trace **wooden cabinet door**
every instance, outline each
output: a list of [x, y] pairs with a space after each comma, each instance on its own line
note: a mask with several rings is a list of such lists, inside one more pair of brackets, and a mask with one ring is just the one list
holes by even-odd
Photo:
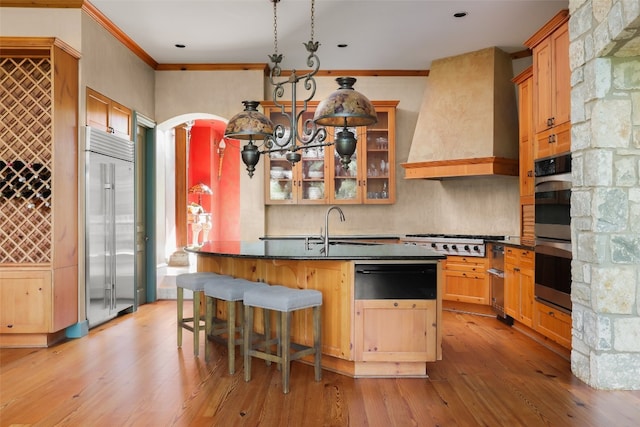
[[534, 309], [534, 303], [535, 299], [534, 292], [534, 271], [530, 269], [520, 269], [520, 313], [519, 320], [525, 325], [532, 328], [533, 327]]
[[0, 333], [45, 333], [50, 332], [52, 315], [52, 300], [51, 277], [50, 271], [41, 271], [33, 270], [0, 272]]
[[472, 303], [481, 304], [489, 304], [489, 288], [485, 274], [469, 272], [445, 270], [444, 274], [445, 280], [443, 299], [448, 300]]
[[569, 55], [569, 39], [568, 22], [560, 27], [550, 36], [550, 40], [552, 56], [551, 60], [552, 66], [552, 82], [551, 93], [553, 104], [553, 126], [557, 126], [570, 121], [570, 99], [571, 91]]
[[505, 262], [504, 292], [504, 305], [505, 313], [515, 319], [519, 318], [518, 312], [520, 293], [519, 284], [520, 280], [519, 273], [515, 265]]
[[373, 362], [423, 362], [436, 360], [436, 300], [355, 300], [355, 360]]
[[88, 88], [87, 87], [86, 106], [86, 121], [88, 126], [101, 130], [105, 132], [109, 132], [109, 118], [110, 100], [98, 93]]
[[532, 96], [533, 81], [531, 75], [518, 85], [519, 95], [519, 171], [520, 194], [521, 199], [532, 199], [528, 202], [533, 203], [535, 181], [534, 170], [534, 146], [532, 122]]
[[108, 132], [130, 140], [131, 138], [131, 128], [132, 110], [91, 89], [87, 87], [86, 96], [86, 121], [88, 126]]
[[550, 120], [553, 115], [552, 98], [553, 77], [552, 66], [552, 47], [550, 39], [546, 39], [533, 49], [533, 68], [534, 88], [535, 94], [533, 98], [533, 114], [534, 126], [536, 133], [552, 127]]
[[130, 140], [131, 138], [131, 127], [132, 111], [126, 107], [113, 101], [111, 103], [109, 115], [109, 122], [112, 132], [117, 135]]
[[571, 349], [571, 331], [572, 329], [571, 316], [561, 311], [536, 301], [534, 305], [534, 329], [559, 344], [567, 348]]

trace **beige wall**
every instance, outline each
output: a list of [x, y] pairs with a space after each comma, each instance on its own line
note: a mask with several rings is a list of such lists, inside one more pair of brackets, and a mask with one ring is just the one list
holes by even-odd
[[[79, 32], [80, 11], [2, 8], [0, 32], [7, 35], [34, 35], [58, 35], [73, 46], [80, 45], [83, 56], [81, 68], [82, 92], [87, 85], [161, 123], [173, 117], [190, 113], [210, 113], [228, 119], [242, 109], [241, 100], [270, 98], [270, 93], [261, 73], [256, 71], [218, 72], [196, 71], [154, 72], [88, 17], [82, 14], [82, 37]], [[355, 234], [368, 233], [399, 234], [421, 232], [478, 233], [514, 235], [518, 233], [518, 187], [516, 178], [470, 178], [440, 181], [404, 180], [404, 170], [398, 165], [407, 159], [423, 95], [428, 89], [428, 77], [361, 77], [354, 87], [373, 100], [399, 100], [396, 129], [396, 160], [397, 204], [381, 206], [344, 206], [347, 222], [334, 224], [333, 231], [338, 234]], [[242, 171], [241, 206], [243, 238], [254, 238], [264, 234], [298, 234], [317, 233], [322, 225], [326, 206], [264, 206], [262, 162], [252, 180]], [[316, 99], [322, 99], [338, 87], [332, 77], [319, 77]], [[29, 23], [28, 28], [16, 22], [17, 18]], [[84, 96], [80, 109], [84, 112]]]
[[[448, 233], [517, 235], [519, 230], [518, 215], [519, 194], [517, 177], [468, 178], [442, 181], [420, 180], [404, 180], [404, 170], [399, 164], [407, 161], [413, 135], [424, 93], [429, 89], [427, 77], [360, 77], [354, 87], [372, 100], [399, 100], [396, 121], [396, 162], [397, 203], [393, 205], [342, 205], [346, 218], [344, 223], [331, 219], [331, 234], [395, 234], [444, 232]], [[327, 206], [290, 206], [276, 205], [266, 207], [266, 235], [281, 235], [318, 234], [323, 224]], [[318, 79], [316, 99], [320, 100], [338, 87], [333, 78], [323, 77]]]
[[62, 40], [78, 51], [81, 51], [81, 24], [80, 17], [82, 13], [80, 9], [20, 8], [6, 8], [2, 7], [0, 13], [0, 35], [4, 36], [19, 37], [56, 37]]
[[[86, 14], [82, 14], [82, 42], [80, 68], [81, 93], [80, 100], [80, 111], [84, 112], [87, 86], [123, 105], [154, 120], [155, 111], [154, 78], [154, 70], [117, 40], [92, 18]], [[80, 114], [80, 124], [85, 125], [85, 114]]]
[[[242, 110], [241, 100], [262, 100], [264, 89], [264, 80], [262, 71], [158, 71], [155, 76], [156, 86], [156, 117], [159, 125], [169, 119], [191, 113], [212, 114], [227, 120]], [[241, 238], [245, 240], [254, 240], [265, 234], [264, 230], [265, 218], [263, 173], [258, 173], [250, 180], [242, 164], [240, 191]]]

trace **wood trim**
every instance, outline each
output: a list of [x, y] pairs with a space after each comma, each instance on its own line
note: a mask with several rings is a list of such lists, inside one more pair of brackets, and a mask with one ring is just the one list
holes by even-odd
[[81, 53], [60, 39], [55, 37], [0, 37], [0, 56], [23, 57], [48, 57], [52, 55], [52, 48], [57, 47], [77, 59], [81, 57]]
[[188, 151], [187, 135], [184, 127], [180, 125], [175, 128], [175, 209], [176, 247], [181, 248], [188, 245], [188, 236], [187, 207], [188, 203], [187, 192], [188, 178], [187, 173]]
[[512, 82], [516, 84], [520, 84], [533, 76], [533, 66], [531, 65], [524, 70], [519, 74], [512, 79]]
[[158, 63], [149, 55], [126, 34], [120, 29], [92, 4], [88, 1], [84, 1], [82, 5], [82, 10], [99, 24], [107, 30], [110, 34], [124, 45], [142, 60], [150, 66], [155, 69], [158, 67]]
[[237, 63], [239, 64], [231, 63], [212, 63], [210, 64], [158, 64], [156, 68], [157, 71], [255, 71], [262, 71], [267, 75], [269, 71], [269, 66], [265, 63]]
[[[429, 70], [319, 70], [315, 76], [322, 77], [328, 77], [337, 76], [335, 77], [346, 76], [373, 77], [427, 77], [429, 74]], [[292, 70], [282, 70], [281, 75], [282, 77], [286, 77], [291, 74]], [[296, 74], [301, 75], [311, 70], [296, 70]], [[266, 73], [268, 76], [268, 68]]]
[[568, 9], [564, 9], [560, 11], [550, 20], [533, 35], [523, 43], [530, 49], [532, 49], [546, 38], [562, 25], [569, 20], [570, 17]]
[[520, 51], [519, 51], [509, 54], [512, 60], [514, 60], [532, 56], [532, 54], [533, 54], [531, 49], [525, 49]]
[[414, 162], [400, 163], [405, 170], [405, 179], [435, 179], [461, 177], [493, 175], [518, 176], [518, 160], [498, 157], [486, 157], [480, 158], [445, 160], [425, 162]]
[[80, 8], [86, 0], [2, 0], [2, 7], [23, 7], [46, 8]]
[[[262, 70], [267, 77], [270, 70], [268, 63], [240, 63], [236, 64], [230, 63], [212, 63], [210, 64], [158, 64], [155, 70], [162, 71], [231, 71], [254, 70]], [[350, 76], [397, 77], [425, 77], [429, 75], [429, 70], [319, 70], [315, 75], [319, 77], [344, 76], [346, 75]], [[292, 70], [282, 70], [281, 77], [285, 78], [291, 74]], [[299, 76], [311, 70], [296, 70]]]

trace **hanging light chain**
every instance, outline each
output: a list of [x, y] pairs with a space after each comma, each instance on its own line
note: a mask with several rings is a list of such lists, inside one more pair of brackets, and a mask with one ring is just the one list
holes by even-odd
[[315, 22], [314, 23], [315, 5], [315, 0], [312, 0], [311, 3], [311, 30], [310, 39], [312, 43], [314, 40]]
[[274, 19], [273, 23], [274, 35], [274, 52], [276, 56], [278, 53], [278, 45], [277, 24], [277, 4], [280, 0], [272, 0], [273, 4], [273, 13]]

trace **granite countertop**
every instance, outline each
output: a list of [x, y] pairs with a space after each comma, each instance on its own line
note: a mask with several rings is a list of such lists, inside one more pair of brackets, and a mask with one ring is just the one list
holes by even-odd
[[222, 241], [208, 242], [198, 248], [185, 248], [186, 251], [202, 255], [274, 259], [315, 260], [412, 260], [417, 261], [445, 259], [447, 257], [428, 248], [412, 245], [390, 244], [356, 241], [342, 237], [332, 238], [327, 254], [323, 253], [324, 246], [321, 240], [311, 239], [307, 247], [304, 238], [296, 239], [290, 238], [257, 240], [259, 241]]
[[518, 237], [511, 236], [507, 239], [503, 240], [489, 240], [486, 242], [490, 243], [494, 243], [501, 244], [514, 247], [530, 250], [534, 250], [536, 246], [526, 243], [521, 243], [520, 238]]
[[[400, 240], [406, 236], [392, 235], [373, 234], [371, 235], [335, 235], [331, 234], [331, 240]], [[260, 240], [304, 240], [305, 238], [316, 239], [320, 239], [319, 235], [312, 236], [306, 235], [293, 235], [271, 236], [267, 235], [260, 238]]]

